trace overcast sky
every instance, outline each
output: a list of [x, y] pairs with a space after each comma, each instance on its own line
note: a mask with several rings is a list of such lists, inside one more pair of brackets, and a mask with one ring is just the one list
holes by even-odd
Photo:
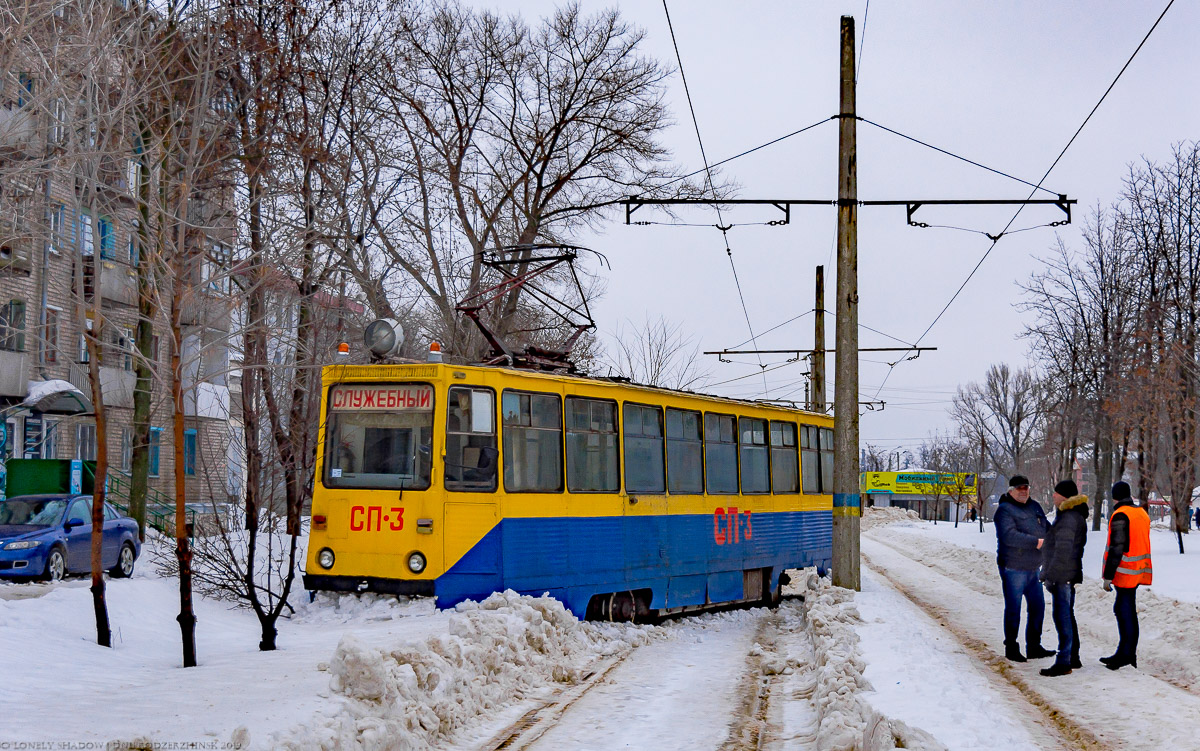
[[[721, 2], [672, 0], [669, 7], [708, 158], [715, 162], [835, 114], [838, 107], [839, 17], [853, 14], [862, 51], [859, 62], [858, 115], [1036, 184], [1164, 9], [1167, 0], [982, 2], [907, 0], [840, 2]], [[946, 410], [957, 386], [981, 378], [992, 362], [1028, 363], [1019, 288], [1058, 239], [1078, 247], [1080, 224], [1096, 205], [1113, 202], [1131, 162], [1168, 157], [1172, 144], [1200, 137], [1200, 6], [1178, 1], [1044, 185], [1079, 201], [1073, 226], [1039, 229], [1004, 237], [924, 342], [939, 349], [897, 366], [876, 398], [888, 370], [884, 355], [863, 353], [859, 386], [865, 398], [886, 400], [886, 410], [863, 414], [862, 443], [910, 450], [933, 431], [951, 429]], [[579, 241], [604, 253], [613, 264], [605, 299], [595, 308], [601, 331], [612, 332], [621, 321], [663, 316], [680, 324], [707, 349], [732, 348], [750, 338], [720, 234], [715, 228], [625, 226], [616, 212], [602, 233]], [[860, 323], [909, 343], [924, 332], [992, 243], [979, 233], [906, 227], [903, 207], [861, 208], [859, 215]], [[812, 308], [814, 266], [826, 264], [827, 309], [833, 308], [835, 211], [832, 207], [794, 208], [790, 226], [733, 228], [729, 239], [752, 325], [759, 333]], [[859, 123], [858, 182], [860, 199], [1026, 198], [1029, 188]], [[740, 198], [836, 198], [837, 128], [832, 122], [725, 166], [724, 175], [740, 184]], [[675, 56], [661, 1], [619, 2], [623, 16], [647, 31], [646, 52], [675, 67]], [[669, 100], [677, 123], [665, 137], [678, 162], [690, 171], [703, 165], [678, 72], [671, 78]], [[764, 397], [764, 383], [753, 357], [737, 358], [749, 364], [721, 364], [709, 357], [711, 392], [749, 398]], [[1013, 215], [1012, 206], [992, 209], [923, 209], [917, 219], [999, 232]], [[813, 346], [812, 315], [757, 339], [761, 349]], [[803, 363], [766, 373], [768, 397], [803, 399]], [[535, 20], [556, 5], [548, 0], [506, 0], [483, 5]], [[1052, 207], [1026, 208], [1013, 229], [1056, 221], [1062, 214]], [[745, 208], [724, 214], [727, 223], [777, 219], [775, 209]], [[859, 346], [893, 346], [896, 341], [862, 328]], [[697, 208], [680, 219], [716, 224], [715, 212]], [[613, 5], [582, 0], [585, 12]], [[835, 334], [831, 315], [825, 336], [832, 348]], [[769, 365], [787, 358], [763, 357]]]

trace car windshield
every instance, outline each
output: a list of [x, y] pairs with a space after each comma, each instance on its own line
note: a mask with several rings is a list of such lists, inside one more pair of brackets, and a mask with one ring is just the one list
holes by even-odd
[[55, 524], [61, 517], [68, 502], [64, 499], [24, 499], [14, 498], [4, 501], [0, 501], [0, 524], [19, 525], [49, 526]]

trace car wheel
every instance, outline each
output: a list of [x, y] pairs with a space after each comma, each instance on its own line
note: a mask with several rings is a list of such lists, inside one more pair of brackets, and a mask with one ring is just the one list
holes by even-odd
[[65, 576], [67, 570], [66, 567], [65, 557], [62, 550], [56, 547], [52, 549], [48, 555], [46, 565], [43, 574], [43, 578], [49, 581], [61, 581]]
[[113, 577], [122, 578], [127, 578], [131, 576], [134, 570], [135, 554], [132, 544], [127, 542], [122, 545], [118, 558], [117, 564], [110, 572]]

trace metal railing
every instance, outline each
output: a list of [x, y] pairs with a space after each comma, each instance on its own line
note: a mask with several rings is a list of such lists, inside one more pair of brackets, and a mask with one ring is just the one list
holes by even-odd
[[[168, 536], [174, 536], [176, 512], [174, 499], [155, 488], [147, 486], [146, 503], [146, 525]], [[108, 472], [106, 500], [124, 514], [130, 515], [131, 474], [118, 469], [110, 468]], [[194, 537], [197, 513], [194, 504], [186, 504], [185, 513], [187, 536]]]

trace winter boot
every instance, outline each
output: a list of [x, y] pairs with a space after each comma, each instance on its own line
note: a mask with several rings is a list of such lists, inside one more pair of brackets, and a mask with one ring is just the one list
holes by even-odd
[[1072, 672], [1072, 668], [1069, 664], [1065, 664], [1057, 662], [1049, 668], [1042, 669], [1039, 672], [1042, 676], [1053, 677], [1061, 676], [1070, 674]]
[[1038, 659], [1056, 656], [1057, 652], [1047, 649], [1040, 645], [1027, 647], [1026, 656], [1030, 659]]
[[1082, 663], [1080, 657], [1078, 655], [1074, 656], [1073, 655], [1070, 665], [1073, 670], [1083, 669]]
[[1025, 656], [1020, 651], [1018, 647], [1014, 645], [1010, 645], [1006, 647], [1005, 658], [1014, 662], [1023, 663], [1027, 661]]
[[1115, 658], [1104, 663], [1109, 670], [1117, 670], [1123, 667], [1128, 666], [1137, 667], [1136, 657], [1113, 657]]

